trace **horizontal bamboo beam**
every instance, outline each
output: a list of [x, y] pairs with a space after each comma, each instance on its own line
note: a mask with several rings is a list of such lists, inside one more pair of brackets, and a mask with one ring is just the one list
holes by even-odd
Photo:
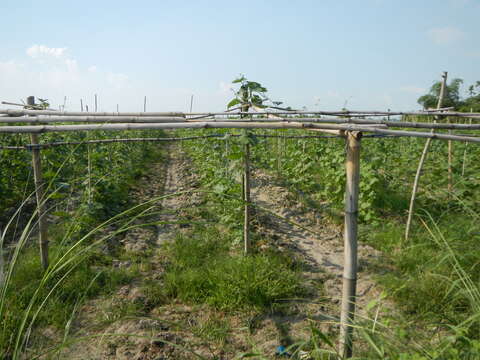
[[480, 143], [480, 137], [462, 136], [455, 135], [434, 133], [428, 132], [429, 133], [423, 132], [406, 131], [398, 130], [390, 130], [375, 128], [370, 128], [370, 130], [361, 130], [366, 131], [372, 132], [378, 134], [390, 135], [411, 137], [428, 138], [440, 140], [445, 140], [460, 141], [467, 142]]
[[26, 118], [23, 117], [19, 118], [13, 117], [4, 118], [0, 118], [0, 123], [38, 123], [43, 124], [56, 123], [71, 122], [94, 123], [162, 123], [185, 122], [185, 118], [181, 117], [151, 116], [152, 117], [138, 116], [33, 116]]
[[160, 123], [100, 124], [78, 125], [66, 125], [16, 126], [0, 126], [0, 133], [34, 133], [57, 132], [88, 131], [107, 131], [130, 130], [149, 130], [172, 129], [185, 129], [189, 128], [193, 129], [212, 128], [253, 129], [320, 129], [369, 132], [388, 135], [430, 138], [442, 140], [448, 140], [480, 143], [480, 137], [461, 136], [455, 135], [395, 130], [387, 130], [383, 124], [382, 128], [380, 125], [372, 126], [352, 124], [322, 124], [300, 123], [280, 123], [220, 122], [214, 123], [204, 122], [190, 123], [187, 122], [183, 123]]
[[[343, 136], [343, 131], [337, 130], [319, 129], [315, 129], [315, 131], [317, 131], [325, 133], [339, 136]], [[267, 117], [269, 120], [274, 121], [285, 121], [285, 119], [273, 114], [268, 114]], [[261, 113], [262, 111], [262, 109], [256, 106], [253, 106], [254, 111], [258, 112], [256, 113]]]
[[[370, 131], [372, 126], [349, 124], [322, 124], [300, 123], [291, 122], [287, 123], [266, 123], [244, 122], [196, 122], [192, 123], [188, 122], [178, 123], [130, 123], [108, 124], [67, 125], [44, 125], [22, 126], [0, 126], [0, 133], [35, 133], [58, 132], [87, 131], [107, 131], [130, 130], [149, 130], [172, 129], [185, 129], [189, 128], [193, 129], [212, 128], [252, 129], [319, 129], [338, 130], [361, 131]], [[375, 126], [385, 128], [384, 124]]]
[[179, 117], [184, 117], [184, 114], [180, 112], [74, 112], [51, 110], [32, 110], [24, 109], [20, 110], [16, 109], [9, 109], [5, 110], [0, 110], [0, 114], [6, 114], [10, 116], [38, 115], [68, 116], [108, 116], [112, 117], [125, 116], [131, 116], [135, 117], [142, 116], [156, 116]]
[[2, 101], [1, 104], [15, 106], [20, 106], [26, 108], [35, 109], [39, 110], [43, 109], [43, 107], [39, 105], [35, 105], [23, 104], [8, 102]]
[[188, 113], [180, 112], [73, 112], [52, 110], [4, 109], [0, 110], [0, 114], [7, 114], [11, 116], [36, 115], [52, 115], [75, 116], [84, 115], [88, 116], [92, 115], [99, 116], [180, 116], [184, 117], [189, 116], [198, 116], [207, 115], [211, 116], [226, 115], [277, 115], [328, 115], [354, 117], [377, 116], [401, 116], [405, 115], [420, 116], [446, 116], [472, 118], [480, 118], [480, 113], [470, 113], [449, 111], [429, 110], [405, 112], [373, 111], [359, 111], [355, 110], [339, 111], [267, 111], [255, 113], [247, 112], [232, 112], [228, 111], [218, 112], [192, 112]]
[[288, 122], [317, 123], [347, 124], [372, 125], [385, 125], [389, 127], [402, 128], [436, 129], [457, 130], [480, 130], [480, 124], [431, 123], [394, 121], [374, 119], [336, 118], [331, 117], [327, 118], [312, 118], [306, 117], [298, 118], [280, 117], [276, 116], [273, 118], [256, 118], [258, 117], [229, 119], [221, 118], [204, 118], [192, 120], [188, 118], [178, 117], [150, 116], [43, 116], [39, 115], [26, 118], [0, 118], [0, 123], [32, 123], [32, 122], [45, 124], [67, 122], [102, 123], [151, 123], [194, 122], [252, 122], [256, 123], [263, 122], [267, 123]]

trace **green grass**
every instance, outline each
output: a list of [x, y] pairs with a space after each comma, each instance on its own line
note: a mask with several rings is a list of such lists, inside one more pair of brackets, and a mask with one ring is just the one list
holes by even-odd
[[206, 303], [217, 309], [229, 311], [237, 311], [249, 309], [265, 310], [272, 307], [280, 300], [298, 296], [303, 293], [300, 276], [298, 271], [289, 259], [274, 253], [256, 254], [246, 257], [241, 254], [232, 253], [229, 248], [229, 240], [223, 238], [219, 232], [214, 227], [208, 228], [196, 228], [192, 236], [179, 235], [167, 248], [168, 264], [164, 278], [166, 292], [169, 296], [191, 303]]

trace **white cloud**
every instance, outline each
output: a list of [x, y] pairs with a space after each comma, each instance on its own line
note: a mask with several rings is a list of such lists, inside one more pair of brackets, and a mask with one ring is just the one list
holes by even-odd
[[426, 91], [426, 89], [416, 86], [409, 85], [407, 86], [400, 87], [400, 90], [407, 93], [418, 95], [424, 94]]
[[[0, 94], [4, 94], [2, 100], [18, 102], [27, 96], [32, 95], [49, 99], [53, 108], [58, 108], [59, 104], [63, 104], [63, 100], [66, 95], [68, 99], [66, 110], [78, 110], [81, 98], [85, 106], [93, 107], [93, 94], [98, 94], [100, 101], [99, 111], [105, 111], [114, 109], [117, 103], [121, 103], [124, 110], [130, 107], [137, 107], [136, 101], [132, 100], [137, 94], [132, 88], [133, 84], [125, 73], [99, 70], [96, 66], [84, 66], [67, 52], [65, 48], [51, 48], [41, 45], [34, 45], [25, 50], [25, 56], [21, 59], [7, 59], [0, 57]], [[125, 89], [128, 84], [129, 89]]]
[[44, 45], [34, 45], [32, 46], [26, 50], [27, 55], [35, 59], [35, 58], [48, 57], [60, 58], [60, 57], [64, 56], [67, 49], [66, 47], [62, 48], [51, 48]]
[[448, 45], [464, 38], [465, 37], [465, 33], [459, 29], [451, 26], [435, 28], [433, 28], [427, 31], [428, 37], [435, 43], [439, 45]]

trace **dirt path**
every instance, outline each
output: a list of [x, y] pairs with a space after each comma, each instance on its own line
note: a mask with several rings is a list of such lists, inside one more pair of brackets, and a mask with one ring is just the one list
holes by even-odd
[[[305, 275], [311, 279], [320, 279], [324, 281], [326, 296], [335, 304], [339, 304], [341, 297], [343, 265], [343, 246], [342, 227], [333, 224], [322, 214], [312, 212], [312, 209], [307, 209], [298, 202], [292, 199], [292, 195], [286, 188], [276, 184], [274, 177], [269, 175], [262, 170], [258, 169], [253, 173], [252, 186], [252, 200], [261, 207], [265, 208], [277, 215], [277, 217], [259, 210], [261, 218], [259, 222], [265, 224], [271, 236], [278, 239], [279, 246], [289, 247], [303, 258], [307, 265]], [[358, 248], [359, 260], [359, 271], [357, 287], [357, 302], [360, 315], [370, 301], [379, 297], [381, 293], [381, 289], [372, 278], [372, 274], [367, 271], [368, 266], [372, 261], [380, 256], [379, 252], [370, 246], [360, 243]], [[292, 224], [296, 223], [311, 231], [306, 230]], [[338, 317], [340, 313], [334, 311], [333, 316]]]
[[[80, 310], [69, 336], [75, 341], [63, 351], [59, 358], [78, 359], [130, 359], [142, 360], [159, 359], [180, 359], [189, 358], [178, 346], [168, 345], [172, 343], [183, 345], [188, 339], [188, 335], [183, 333], [178, 323], [191, 316], [189, 307], [162, 304], [154, 290], [161, 286], [163, 273], [160, 249], [162, 244], [170, 239], [183, 225], [175, 223], [185, 208], [193, 206], [199, 199], [195, 194], [183, 194], [164, 198], [153, 204], [156, 213], [149, 221], [167, 222], [156, 226], [140, 227], [129, 230], [119, 242], [126, 252], [128, 258], [113, 260], [113, 266], [139, 272], [134, 281], [120, 288], [115, 295], [104, 297], [87, 302]], [[138, 204], [163, 195], [173, 194], [196, 187], [196, 183], [190, 170], [190, 164], [176, 145], [169, 145], [167, 160], [154, 164], [148, 174], [141, 178], [131, 194]], [[143, 257], [140, 262], [136, 261], [137, 256]], [[79, 338], [86, 338], [86, 341], [78, 341]], [[154, 287], [145, 286], [154, 283]]]

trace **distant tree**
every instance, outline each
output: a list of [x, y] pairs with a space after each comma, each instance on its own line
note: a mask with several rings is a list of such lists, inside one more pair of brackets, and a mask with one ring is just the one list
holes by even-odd
[[[462, 106], [462, 102], [460, 94], [460, 88], [463, 83], [463, 79], [455, 78], [446, 86], [444, 99], [442, 103], [442, 107], [453, 107], [457, 109]], [[418, 103], [422, 105], [426, 109], [431, 108], [435, 108], [437, 105], [441, 87], [441, 82], [435, 82], [431, 87], [429, 93], [422, 96], [417, 99]]]
[[480, 81], [478, 81], [473, 85], [471, 85], [468, 89], [468, 91], [469, 97], [463, 100], [461, 105], [459, 108], [460, 111], [469, 112], [471, 111], [476, 112], [480, 112]]

